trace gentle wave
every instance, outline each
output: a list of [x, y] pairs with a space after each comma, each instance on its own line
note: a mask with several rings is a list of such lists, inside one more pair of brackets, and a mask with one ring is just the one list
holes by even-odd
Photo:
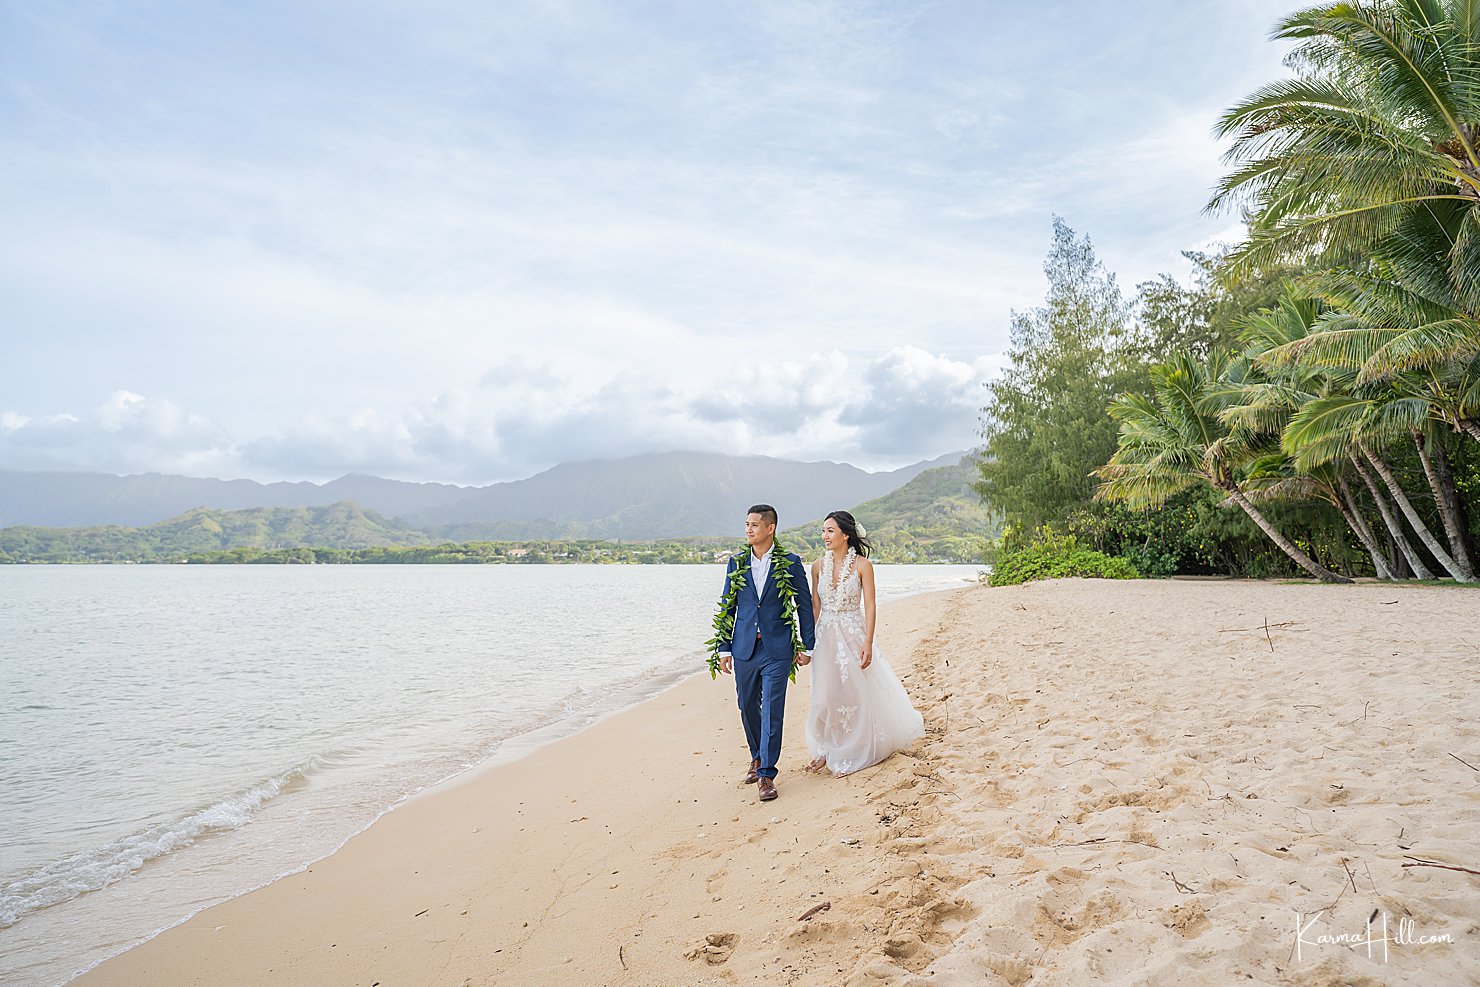
[[508, 747], [523, 753], [533, 749], [526, 741], [543, 736], [546, 741], [575, 732], [601, 717], [644, 701], [703, 669], [702, 657], [697, 652], [674, 662], [664, 662], [592, 685], [578, 685], [557, 698], [544, 708], [528, 712], [459, 751], [455, 758], [423, 776], [423, 783], [407, 791], [406, 797], [440, 785], [505, 753]]
[[100, 889], [126, 878], [150, 861], [191, 844], [202, 837], [239, 828], [272, 799], [303, 784], [311, 774], [330, 763], [337, 755], [314, 756], [279, 774], [181, 818], [130, 835], [103, 846], [54, 861], [8, 884], [0, 893], [0, 928], [10, 927], [26, 915]]
[[[239, 829], [270, 801], [301, 786], [309, 776], [341, 759], [344, 751], [326, 755], [316, 755], [283, 772], [181, 818], [149, 828], [90, 851], [75, 854], [50, 863], [0, 889], [0, 930], [13, 925], [29, 914], [117, 883], [141, 869], [146, 863], [186, 847], [211, 834]], [[612, 711], [614, 697], [619, 697], [616, 708], [652, 694], [695, 671], [689, 660], [679, 665], [657, 666], [594, 687], [578, 686], [541, 711], [525, 716], [520, 722], [484, 738], [483, 742], [461, 753], [454, 764], [421, 780], [408, 794], [424, 787], [431, 787], [483, 762], [512, 738], [534, 733], [568, 719]]]

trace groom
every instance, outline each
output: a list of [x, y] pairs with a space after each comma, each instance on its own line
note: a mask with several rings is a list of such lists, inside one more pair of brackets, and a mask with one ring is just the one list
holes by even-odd
[[[730, 613], [733, 619], [733, 640], [718, 642], [721, 671], [735, 674], [740, 713], [752, 760], [743, 783], [757, 783], [760, 802], [778, 797], [774, 782], [780, 750], [787, 684], [793, 663], [808, 665], [815, 638], [811, 594], [805, 569], [799, 557], [791, 553], [773, 560], [778, 513], [768, 504], [750, 507], [746, 521], [746, 539], [750, 549], [749, 568]], [[789, 573], [804, 650], [793, 653], [792, 627], [786, 618], [777, 582], [778, 568]], [[745, 561], [744, 556], [732, 558], [727, 566], [726, 592], [731, 574]]]

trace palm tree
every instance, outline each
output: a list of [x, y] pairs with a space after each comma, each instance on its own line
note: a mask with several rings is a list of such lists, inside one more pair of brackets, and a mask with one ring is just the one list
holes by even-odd
[[1322, 332], [1289, 341], [1283, 356], [1306, 363], [1358, 371], [1358, 382], [1378, 381], [1416, 372], [1429, 374], [1434, 392], [1436, 417], [1480, 442], [1480, 374], [1463, 370], [1480, 359], [1480, 323], [1463, 311], [1459, 276], [1450, 263], [1449, 249], [1461, 234], [1458, 211], [1445, 204], [1416, 211], [1375, 247], [1364, 267], [1335, 269], [1303, 277], [1301, 289], [1322, 299], [1329, 307], [1320, 320]]
[[[1475, 576], [1456, 517], [1449, 516], [1452, 501], [1440, 483], [1436, 471], [1424, 448], [1427, 438], [1423, 430], [1427, 414], [1425, 401], [1389, 392], [1378, 395], [1347, 394], [1320, 398], [1307, 403], [1292, 418], [1283, 438], [1284, 448], [1294, 457], [1297, 467], [1306, 469], [1347, 456], [1372, 468], [1414, 531], [1433, 556], [1458, 582], [1474, 581]], [[1451, 542], [1448, 550], [1439, 542], [1408, 497], [1383, 453], [1383, 448], [1399, 441], [1400, 437], [1416, 446]]]
[[[1443, 425], [1480, 437], [1480, 354], [1461, 361], [1433, 346], [1434, 332], [1454, 312], [1394, 282], [1383, 282], [1373, 275], [1338, 271], [1305, 278], [1304, 285], [1340, 308], [1322, 309], [1317, 302], [1300, 302], [1286, 296], [1278, 310], [1246, 319], [1245, 334], [1251, 341], [1249, 357], [1286, 386], [1277, 394], [1294, 408], [1314, 380], [1325, 379], [1337, 385], [1304, 396], [1304, 405], [1284, 429], [1282, 443], [1300, 471], [1343, 458], [1351, 459], [1370, 487], [1386, 524], [1417, 575], [1428, 572], [1402, 533], [1364, 466], [1370, 465], [1434, 558], [1460, 582], [1476, 578], [1461, 523], [1457, 492], [1441, 460], [1442, 444], [1433, 443], [1435, 426]], [[1398, 441], [1414, 442], [1450, 542], [1447, 553], [1427, 528], [1384, 459], [1382, 450]], [[1433, 254], [1409, 253], [1407, 270], [1429, 293], [1453, 301], [1448, 273], [1434, 271]], [[1424, 364], [1414, 369], [1400, 369], [1414, 334], [1385, 328], [1406, 318], [1422, 322], [1418, 312], [1433, 316], [1420, 328], [1430, 330]]]
[[[1264, 359], [1271, 352], [1285, 352], [1293, 344], [1308, 337], [1326, 312], [1319, 300], [1297, 293], [1288, 284], [1275, 305], [1245, 317], [1236, 326], [1246, 347], [1240, 359], [1245, 365], [1239, 372], [1227, 374], [1230, 398], [1234, 401], [1218, 415], [1224, 424], [1250, 434], [1261, 433], [1276, 441], [1283, 437], [1293, 415], [1309, 402], [1344, 392], [1351, 386], [1357, 374], [1342, 368], [1328, 368], [1295, 362], [1271, 363]], [[1336, 458], [1300, 465], [1287, 451], [1262, 457], [1249, 465], [1245, 487], [1252, 499], [1278, 501], [1322, 500], [1336, 509], [1368, 552], [1380, 579], [1397, 579], [1355, 499], [1344, 474], [1346, 463]]]
[[1379, 579], [1389, 581], [1399, 578], [1388, 565], [1380, 544], [1358, 507], [1342, 472], [1343, 464], [1324, 464], [1313, 469], [1303, 470], [1296, 466], [1292, 457], [1284, 453], [1259, 458], [1248, 466], [1245, 488], [1250, 499], [1255, 502], [1297, 502], [1315, 500], [1324, 501], [1338, 512], [1369, 554]]
[[1400, 518], [1372, 472], [1364, 455], [1354, 451], [1347, 453], [1347, 458], [1363, 481], [1395, 545], [1417, 578], [1430, 581], [1436, 578], [1407, 537]]
[[[1324, 310], [1286, 298], [1278, 311], [1246, 319], [1245, 334], [1252, 339], [1248, 356], [1283, 384], [1268, 395], [1258, 395], [1258, 386], [1244, 388], [1256, 396], [1246, 408], [1224, 413], [1250, 415], [1271, 404], [1300, 408], [1283, 428], [1282, 444], [1300, 470], [1344, 458], [1351, 459], [1370, 486], [1383, 518], [1414, 571], [1421, 576], [1427, 571], [1393, 519], [1365, 468], [1370, 466], [1434, 558], [1459, 581], [1474, 581], [1476, 571], [1469, 557], [1452, 478], [1430, 450], [1443, 451], [1433, 442], [1438, 424], [1467, 432], [1480, 426], [1480, 357], [1392, 372], [1382, 379], [1363, 378], [1374, 357], [1362, 340], [1371, 335], [1358, 319], [1340, 310]], [[1449, 550], [1442, 548], [1411, 503], [1385, 459], [1382, 450], [1400, 441], [1411, 441], [1416, 448], [1447, 535]], [[1372, 312], [1376, 304], [1370, 299], [1338, 298], [1345, 308]], [[1331, 281], [1341, 275], [1333, 274], [1309, 280], [1329, 299]], [[1312, 394], [1312, 380], [1324, 378], [1337, 384]]]
[[1250, 217], [1250, 239], [1232, 258], [1235, 269], [1249, 269], [1334, 248], [1364, 253], [1423, 210], [1449, 210], [1454, 234], [1444, 253], [1456, 290], [1456, 309], [1473, 321], [1480, 313], [1480, 22], [1480, 6], [1472, 0], [1351, 0], [1317, 5], [1292, 14], [1277, 25], [1273, 37], [1298, 42], [1288, 60], [1296, 77], [1265, 85], [1230, 110], [1219, 120], [1219, 135], [1234, 138], [1228, 159], [1236, 168], [1220, 184], [1209, 209], [1241, 203]]
[[1200, 363], [1185, 352], [1177, 352], [1165, 363], [1150, 369], [1155, 398], [1127, 393], [1114, 401], [1109, 412], [1120, 424], [1118, 447], [1108, 464], [1092, 472], [1103, 481], [1095, 492], [1095, 499], [1124, 502], [1133, 507], [1158, 507], [1172, 495], [1204, 483], [1226, 493], [1278, 547], [1306, 571], [1325, 582], [1351, 582], [1319, 565], [1270, 523], [1239, 486], [1240, 468], [1257, 457], [1257, 437], [1241, 429], [1229, 429], [1218, 418], [1237, 392], [1225, 379], [1231, 361], [1221, 352], [1210, 355], [1206, 363]]
[[1449, 542], [1451, 556], [1462, 574], [1456, 576], [1463, 581], [1474, 581], [1476, 577], [1475, 566], [1470, 554], [1463, 523], [1460, 499], [1441, 439], [1429, 429], [1415, 428], [1410, 432]]

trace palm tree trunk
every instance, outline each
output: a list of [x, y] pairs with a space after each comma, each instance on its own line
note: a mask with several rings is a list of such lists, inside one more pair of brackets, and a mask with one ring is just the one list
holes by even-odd
[[1431, 451], [1436, 472], [1439, 477], [1444, 494], [1448, 501], [1455, 517], [1460, 541], [1466, 558], [1474, 572], [1477, 555], [1475, 543], [1469, 532], [1469, 518], [1466, 506], [1458, 491], [1448, 455], [1443, 444], [1435, 444]]
[[1390, 536], [1417, 578], [1423, 580], [1431, 580], [1436, 577], [1427, 567], [1409, 541], [1400, 520], [1394, 516], [1391, 505], [1378, 486], [1370, 471], [1358, 455], [1352, 454], [1350, 458], [1372, 496]]
[[1451, 556], [1444, 549], [1418, 514], [1389, 467], [1382, 459], [1363, 448], [1363, 452], [1389, 489], [1395, 501], [1417, 535], [1433, 556], [1458, 582], [1473, 581], [1473, 576], [1462, 574]]
[[1394, 574], [1396, 580], [1405, 580], [1413, 577], [1413, 573], [1405, 557], [1389, 534], [1386, 544], [1386, 558], [1389, 568]]
[[1473, 439], [1480, 442], [1480, 421], [1472, 419], [1461, 419], [1458, 423], [1461, 429]]
[[1455, 515], [1459, 520], [1459, 528], [1464, 534], [1465, 546], [1472, 565], [1480, 555], [1476, 550], [1476, 540], [1471, 532], [1470, 517], [1470, 507], [1463, 497], [1459, 496], [1459, 488], [1455, 484], [1455, 473], [1449, 464], [1449, 453], [1442, 447], [1435, 447], [1434, 452], [1434, 465], [1444, 483], [1444, 488], [1455, 501]]
[[1349, 525], [1371, 556], [1379, 580], [1391, 581], [1397, 579], [1389, 567], [1384, 553], [1373, 532], [1363, 516], [1344, 475], [1338, 475], [1337, 480], [1338, 489], [1344, 502], [1336, 504]]
[[1459, 581], [1470, 582], [1475, 580], [1475, 572], [1467, 551], [1463, 532], [1457, 515], [1457, 499], [1448, 488], [1431, 455], [1426, 438], [1420, 430], [1412, 430], [1413, 438], [1447, 536], [1456, 577]]
[[1237, 487], [1230, 485], [1227, 489], [1228, 494], [1278, 547], [1307, 572], [1324, 582], [1335, 583], [1352, 583], [1351, 579], [1332, 572], [1319, 565], [1270, 524]]

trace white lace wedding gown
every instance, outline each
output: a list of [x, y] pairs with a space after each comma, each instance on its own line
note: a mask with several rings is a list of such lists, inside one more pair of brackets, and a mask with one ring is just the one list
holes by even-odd
[[855, 552], [850, 548], [834, 587], [834, 566], [831, 552], [823, 556], [818, 588], [820, 603], [812, 661], [812, 687], [805, 734], [812, 759], [824, 758], [828, 769], [841, 776], [873, 765], [925, 735], [922, 716], [913, 708], [905, 689], [876, 644], [869, 668], [859, 668], [859, 655], [865, 639], [865, 630], [860, 577], [854, 569]]

